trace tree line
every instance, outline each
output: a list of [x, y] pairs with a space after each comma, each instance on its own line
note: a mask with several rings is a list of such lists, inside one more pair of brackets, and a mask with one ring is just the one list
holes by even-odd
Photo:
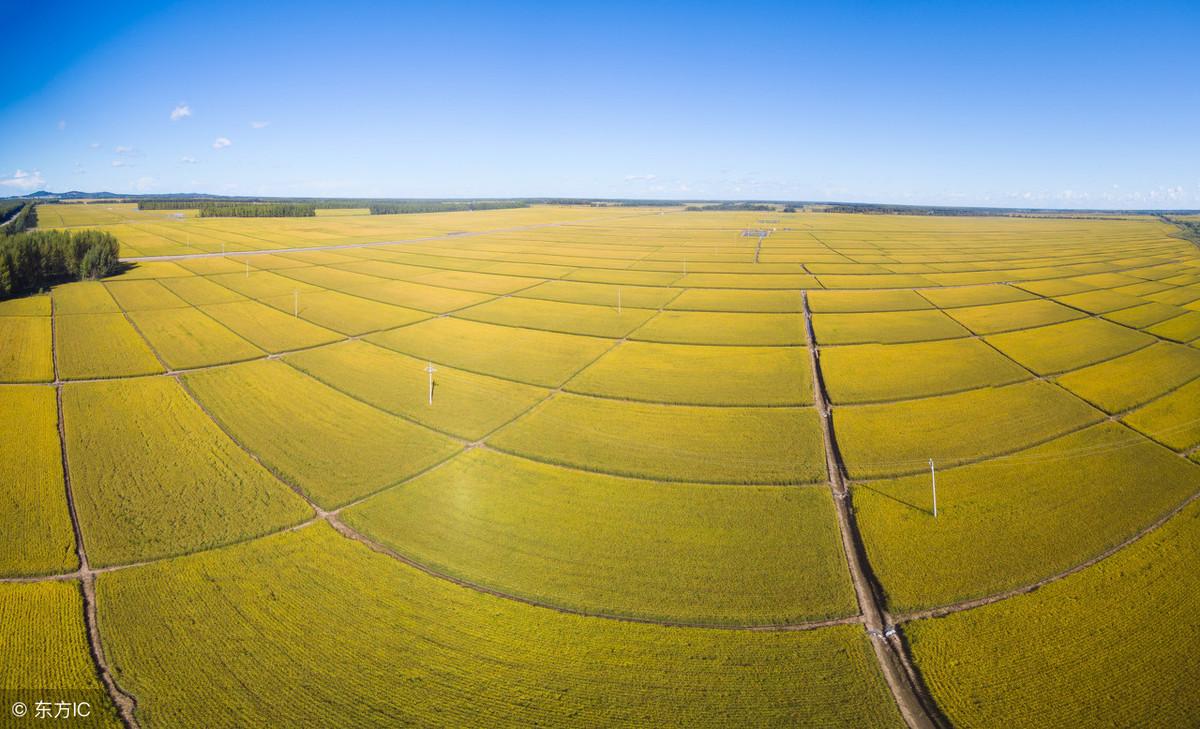
[[685, 211], [752, 211], [761, 212], [776, 211], [775, 205], [760, 203], [738, 202], [723, 202], [723, 203], [704, 205], [690, 205], [685, 208]]
[[65, 231], [58, 230], [39, 230], [6, 235], [0, 239], [0, 299], [22, 293], [35, 291], [49, 284], [65, 280], [97, 279], [113, 273], [119, 264], [117, 239], [110, 233], [97, 230]]
[[529, 203], [522, 201], [472, 201], [468, 202], [398, 202], [376, 203], [369, 205], [369, 210], [371, 215], [428, 213], [483, 210], [522, 208], [529, 207]]
[[11, 236], [35, 228], [37, 224], [36, 204], [32, 202], [6, 203], [0, 210], [0, 222], [5, 222], [0, 230], [0, 234]]
[[199, 217], [315, 217], [315, 206], [311, 204], [291, 203], [244, 203], [210, 202], [199, 206]]

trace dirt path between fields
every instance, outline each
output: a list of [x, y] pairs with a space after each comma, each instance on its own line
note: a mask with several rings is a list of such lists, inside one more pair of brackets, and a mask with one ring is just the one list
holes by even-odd
[[880, 592], [871, 571], [849, 502], [850, 496], [845, 484], [844, 469], [833, 426], [831, 409], [826, 395], [820, 363], [819, 348], [813, 330], [811, 311], [806, 290], [802, 295], [806, 341], [809, 349], [815, 404], [822, 427], [827, 469], [845, 557], [866, 629], [884, 678], [907, 725], [915, 729], [934, 729], [948, 725], [920, 679], [896, 627], [886, 623]]
[[79, 568], [75, 576], [79, 577], [84, 609], [84, 616], [90, 652], [100, 678], [124, 725], [130, 729], [137, 729], [139, 725], [134, 715], [137, 700], [118, 686], [111, 673], [104, 652], [98, 625], [94, 573], [90, 567], [74, 498], [68, 458], [63, 411], [62, 388], [58, 374], [54, 305], [51, 301], [51, 336], [52, 360], [55, 376], [55, 390], [58, 433], [65, 493], [74, 536]]

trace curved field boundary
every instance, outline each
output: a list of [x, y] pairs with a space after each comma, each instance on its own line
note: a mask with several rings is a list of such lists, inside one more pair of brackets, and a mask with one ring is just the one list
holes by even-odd
[[1107, 549], [1084, 562], [1030, 584], [991, 595], [941, 606], [902, 614], [894, 617], [894, 622], [901, 623], [930, 618], [937, 618], [991, 604], [1016, 596], [1031, 593], [1040, 588], [1068, 577], [1092, 566], [1112, 556], [1163, 526], [1184, 509], [1200, 498], [1200, 490], [1174, 507], [1158, 519], [1119, 543]]

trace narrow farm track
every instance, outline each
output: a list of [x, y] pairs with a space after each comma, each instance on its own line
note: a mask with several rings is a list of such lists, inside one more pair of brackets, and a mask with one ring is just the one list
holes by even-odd
[[135, 698], [118, 686], [112, 675], [106, 659], [98, 624], [95, 585], [95, 574], [89, 564], [85, 543], [76, 508], [72, 485], [63, 412], [62, 387], [58, 373], [58, 361], [55, 335], [53, 302], [51, 302], [51, 355], [55, 377], [55, 387], [58, 434], [66, 499], [74, 536], [79, 568], [73, 577], [78, 578], [83, 599], [85, 624], [90, 652], [100, 678], [126, 728], [135, 729], [140, 726], [134, 714], [137, 704]]
[[813, 332], [812, 319], [806, 290], [802, 295], [806, 338], [810, 354], [815, 405], [818, 409], [823, 432], [828, 475], [845, 555], [865, 627], [883, 675], [906, 723], [914, 729], [933, 729], [948, 725], [920, 680], [896, 627], [886, 623], [880, 592], [870, 571], [862, 541], [848, 503], [850, 496], [845, 484], [843, 464], [837, 448], [830, 407], [825, 393], [819, 358], [819, 347]]

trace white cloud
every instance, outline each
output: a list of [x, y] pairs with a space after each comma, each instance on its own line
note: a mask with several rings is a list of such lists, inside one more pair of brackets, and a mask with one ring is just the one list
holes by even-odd
[[133, 166], [124, 160], [116, 159], [118, 160], [112, 160], [111, 165], [113, 167], [120, 167]]
[[255, 129], [261, 129], [266, 127], [272, 122], [266, 121], [251, 121], [250, 126]]
[[171, 111], [170, 116], [171, 121], [176, 121], [191, 116], [192, 112], [189, 105], [184, 103], [180, 103]]
[[89, 145], [90, 150], [91, 149], [97, 149], [101, 146], [98, 142], [94, 142]]
[[193, 157], [189, 156], [183, 156], [180, 160], [181, 163], [190, 164], [196, 164], [197, 160]]
[[134, 185], [138, 191], [146, 191], [154, 187], [156, 180], [154, 177], [146, 176], [142, 176], [134, 184]]
[[224, 137], [219, 137], [213, 142], [212, 147], [213, 149], [218, 150], [231, 146], [232, 142], [228, 138]]
[[65, 129], [67, 124], [68, 123], [64, 120], [59, 120], [57, 124], [57, 127], [60, 131]]
[[628, 175], [623, 179], [627, 182], [636, 182], [634, 181], [650, 182], [657, 179], [657, 174], [646, 174], [644, 175]]
[[0, 178], [0, 185], [27, 190], [43, 187], [45, 182], [39, 171], [35, 170], [31, 172], [17, 169], [11, 177], [4, 178]]
[[131, 154], [135, 151], [132, 147], [128, 146], [119, 145], [115, 147], [115, 153], [120, 154]]

